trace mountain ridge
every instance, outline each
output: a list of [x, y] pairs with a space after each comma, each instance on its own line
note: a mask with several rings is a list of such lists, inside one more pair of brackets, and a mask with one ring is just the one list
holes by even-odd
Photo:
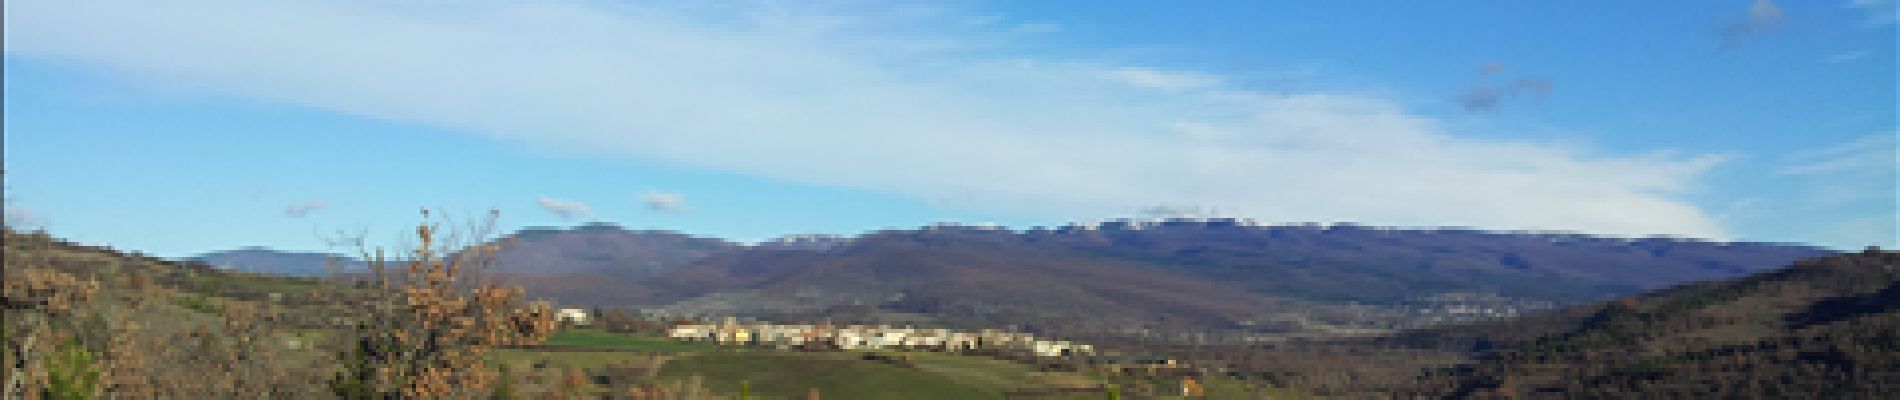
[[[631, 231], [612, 224], [591, 224], [570, 229], [528, 228], [502, 236], [503, 249], [490, 273], [563, 304], [656, 310], [671, 314], [793, 315], [801, 318], [903, 316], [944, 323], [1032, 325], [1059, 329], [1088, 315], [1115, 314], [1131, 329], [1168, 328], [1182, 332], [1218, 329], [1235, 336], [1307, 330], [1387, 329], [1524, 314], [1545, 307], [1538, 304], [1581, 304], [1688, 282], [1733, 278], [1833, 252], [1815, 247], [1660, 238], [1609, 238], [1572, 234], [1491, 232], [1465, 229], [1405, 230], [1345, 224], [1260, 225], [1216, 219], [1113, 222], [1052, 229], [1009, 230], [1000, 227], [941, 224], [910, 230], [883, 230], [852, 237], [815, 237], [785, 245], [750, 245], [668, 231]], [[1469, 304], [1431, 299], [1474, 297], [1496, 300]], [[1448, 314], [1450, 307], [1479, 310], [1479, 314]]]

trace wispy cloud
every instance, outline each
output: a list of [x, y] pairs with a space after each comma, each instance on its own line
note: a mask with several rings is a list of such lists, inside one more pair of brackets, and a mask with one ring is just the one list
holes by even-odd
[[1799, 195], [1789, 202], [1775, 205], [1778, 212], [1809, 215], [1817, 235], [1814, 240], [1852, 250], [1864, 245], [1875, 244], [1890, 247], [1900, 245], [1900, 227], [1900, 185], [1900, 138], [1900, 131], [1889, 130], [1859, 137], [1845, 142], [1793, 153], [1786, 158], [1777, 176], [1793, 180], [1795, 190]]
[[1028, 34], [1058, 33], [1061, 29], [1059, 25], [1048, 23], [1025, 23], [1015, 26], [1012, 30], [1017, 33]]
[[1862, 23], [1863, 27], [1870, 28], [1878, 28], [1892, 26], [1900, 21], [1900, 6], [1893, 0], [1850, 0], [1846, 3], [1849, 7], [1858, 9], [1867, 14]]
[[1488, 61], [1480, 64], [1480, 70], [1481, 74], [1487, 76], [1496, 75], [1507, 69], [1506, 65], [1500, 62], [1494, 61]]
[[1855, 50], [1847, 51], [1831, 54], [1823, 60], [1828, 63], [1845, 63], [1864, 59], [1872, 54], [1872, 49], [1859, 49]]
[[1112, 79], [1137, 87], [1170, 91], [1176, 91], [1214, 87], [1221, 83], [1219, 79], [1208, 75], [1190, 72], [1168, 71], [1149, 68], [1133, 67], [1110, 69], [1104, 75]]
[[1148, 218], [1211, 218], [1226, 217], [1219, 209], [1212, 207], [1185, 205], [1156, 205], [1141, 210], [1136, 214]]
[[1736, 48], [1758, 36], [1778, 28], [1785, 16], [1784, 11], [1778, 6], [1767, 0], [1756, 0], [1747, 10], [1745, 17], [1739, 21], [1729, 24], [1720, 32], [1721, 40], [1720, 49], [1725, 50]]
[[[1863, 215], [1859, 219], [1890, 216], [1895, 210], [1896, 201], [1900, 201], [1900, 164], [1896, 153], [1900, 151], [1899, 130], [1866, 135], [1847, 142], [1794, 153], [1789, 156], [1784, 167], [1778, 171], [1780, 175], [1800, 179], [1802, 196], [1798, 197], [1803, 208], [1831, 210], [1839, 213], [1851, 210], [1863, 214], [1871, 212], [1872, 216]], [[1889, 218], [1888, 229], [1900, 222]]]
[[24, 229], [43, 228], [42, 223], [42, 219], [32, 211], [22, 206], [9, 202], [6, 206], [4, 212], [4, 222], [6, 226], [16, 229]]
[[[45, 228], [40, 223], [40, 218], [34, 213], [18, 202], [13, 189], [12, 185], [4, 185], [4, 189], [0, 189], [0, 222], [6, 226], [15, 229]], [[4, 171], [0, 171], [0, 176], [4, 176]]]
[[1889, 173], [1900, 167], [1896, 160], [1896, 152], [1900, 152], [1900, 143], [1896, 143], [1896, 136], [1900, 136], [1900, 132], [1881, 132], [1860, 137], [1848, 142], [1799, 152], [1790, 155], [1786, 165], [1777, 171], [1784, 175], [1809, 175], [1856, 171], [1860, 172]]
[[641, 196], [641, 200], [649, 210], [672, 213], [684, 212], [686, 208], [683, 195], [675, 193], [667, 193], [650, 191]]
[[[1466, 112], [1486, 112], [1495, 110], [1502, 102], [1528, 94], [1534, 99], [1541, 100], [1549, 94], [1552, 89], [1552, 82], [1547, 78], [1532, 76], [1518, 77], [1506, 84], [1480, 84], [1471, 86], [1454, 99]], [[1497, 76], [1507, 69], [1505, 65], [1499, 62], [1491, 61], [1480, 64], [1480, 75], [1487, 77]]]
[[[423, 124], [547, 147], [731, 171], [802, 183], [868, 189], [925, 199], [973, 196], [959, 207], [1066, 218], [1107, 214], [1145, 204], [1239, 204], [1231, 213], [1277, 220], [1348, 220], [1405, 225], [1458, 225], [1636, 234], [1663, 233], [1721, 237], [1726, 232], [1680, 194], [1719, 158], [1601, 154], [1557, 144], [1466, 139], [1391, 99], [1359, 92], [1262, 92], [1231, 84], [1219, 74], [1141, 65], [1038, 57], [1012, 47], [1013, 28], [952, 12], [897, 13], [884, 11], [712, 5], [662, 7], [616, 2], [481, 3], [454, 6], [345, 0], [326, 2], [6, 2], [7, 55], [60, 60], [155, 84], [176, 85], [357, 115]], [[543, 206], [565, 217], [583, 214], [584, 205], [542, 198]]]
[[1506, 93], [1498, 88], [1481, 85], [1470, 87], [1455, 99], [1461, 107], [1469, 112], [1493, 111]]
[[589, 206], [580, 202], [555, 199], [544, 196], [540, 196], [535, 200], [539, 206], [548, 211], [565, 220], [572, 220], [591, 216], [593, 213]]
[[313, 213], [327, 208], [327, 204], [323, 201], [309, 201], [288, 206], [284, 210], [285, 215], [292, 218], [301, 218]]

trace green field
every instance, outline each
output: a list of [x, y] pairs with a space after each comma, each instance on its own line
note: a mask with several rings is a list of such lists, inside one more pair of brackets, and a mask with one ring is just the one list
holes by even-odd
[[859, 353], [734, 352], [702, 353], [681, 357], [667, 363], [661, 371], [661, 378], [683, 378], [696, 375], [704, 377], [709, 387], [721, 393], [738, 393], [741, 381], [749, 382], [751, 394], [776, 398], [796, 398], [803, 395], [811, 388], [818, 388], [824, 399], [880, 399], [899, 398], [923, 400], [936, 399], [977, 399], [1000, 398], [1003, 388], [960, 382], [941, 375], [863, 359]]
[[657, 358], [665, 359], [670, 354], [717, 350], [712, 344], [676, 342], [660, 337], [615, 333], [592, 329], [568, 329], [556, 333], [542, 344], [557, 347], [580, 347], [589, 349], [584, 351], [573, 350], [501, 349], [494, 353], [495, 360], [506, 363], [546, 361], [556, 364], [583, 369], [595, 369], [609, 364], [622, 363], [645, 364]]
[[667, 356], [615, 351], [567, 351], [553, 352], [518, 349], [500, 349], [491, 354], [495, 361], [510, 365], [526, 362], [544, 361], [558, 365], [582, 369], [597, 369], [612, 364], [627, 364], [642, 365]]
[[909, 353], [919, 370], [946, 377], [961, 382], [988, 387], [1009, 388], [1044, 387], [1056, 386], [1069, 387], [1095, 386], [1101, 384], [1099, 380], [1078, 373], [1039, 372], [1030, 366], [1008, 361], [984, 357], [965, 356], [937, 353]]
[[712, 351], [716, 346], [705, 343], [695, 343], [679, 342], [660, 337], [623, 334], [590, 329], [572, 329], [559, 332], [551, 336], [544, 344], [554, 346], [571, 346], [620, 350], [635, 350], [659, 352]]
[[[495, 352], [496, 360], [508, 363], [543, 361], [576, 368], [595, 369], [611, 364], [659, 365], [659, 379], [673, 380], [699, 376], [710, 390], [727, 395], [740, 393], [742, 381], [752, 399], [797, 399], [816, 387], [824, 399], [999, 399], [1008, 390], [1060, 387], [1093, 387], [1107, 382], [1083, 373], [1037, 371], [1033, 366], [986, 357], [924, 352], [900, 353], [911, 358], [911, 366], [863, 359], [867, 352], [797, 352], [719, 348], [710, 344], [674, 342], [660, 337], [620, 334], [588, 329], [575, 329], [557, 333], [545, 343], [566, 350], [506, 349]], [[1308, 398], [1292, 391], [1276, 390], [1265, 392], [1251, 391], [1239, 382], [1221, 379], [1206, 382], [1208, 399]], [[1040, 397], [1036, 399], [1058, 400], [1107, 398], [1103, 393]], [[577, 352], [573, 347], [588, 348]]]

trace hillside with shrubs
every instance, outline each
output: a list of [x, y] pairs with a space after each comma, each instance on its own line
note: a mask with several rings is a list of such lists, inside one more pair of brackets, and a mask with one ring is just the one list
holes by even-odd
[[[274, 276], [224, 270], [200, 263], [182, 263], [101, 247], [74, 244], [42, 232], [4, 231], [5, 399], [206, 398], [587, 398], [581, 371], [538, 365], [510, 365], [497, 356], [501, 348], [540, 344], [558, 329], [549, 302], [531, 300], [520, 288], [481, 281], [480, 265], [498, 249], [490, 244], [457, 247], [453, 239], [479, 236], [446, 235], [440, 223], [424, 222], [415, 230], [418, 246], [400, 253], [401, 259], [370, 257], [371, 275], [342, 280]], [[622, 385], [623, 399], [717, 398], [686, 379], [645, 381]]]

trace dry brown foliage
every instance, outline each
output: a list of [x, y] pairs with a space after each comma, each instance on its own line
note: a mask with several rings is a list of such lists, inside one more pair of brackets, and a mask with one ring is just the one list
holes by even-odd
[[54, 352], [54, 347], [73, 340], [69, 332], [59, 327], [74, 314], [75, 309], [92, 298], [98, 290], [97, 282], [87, 281], [59, 271], [22, 265], [7, 265], [4, 276], [5, 332], [6, 352], [5, 395], [9, 398], [35, 398], [47, 391], [52, 379], [44, 366], [49, 353]]
[[184, 294], [156, 282], [140, 259], [102, 252], [90, 254], [57, 244], [50, 238], [8, 232], [5, 285], [6, 398], [287, 398], [320, 395], [322, 378], [314, 366], [330, 363], [310, 358], [283, 358], [272, 340], [278, 332], [271, 322], [278, 312], [273, 305], [236, 301], [221, 302], [216, 315], [205, 315], [174, 304]]
[[[540, 343], [556, 328], [552, 306], [544, 301], [528, 302], [522, 288], [476, 283], [481, 268], [494, 257], [500, 246], [488, 243], [457, 250], [454, 239], [438, 241], [439, 225], [427, 222], [428, 210], [423, 211], [425, 222], [417, 227], [418, 244], [400, 264], [383, 257], [380, 250], [373, 258], [365, 252], [375, 276], [374, 286], [384, 294], [363, 307], [364, 315], [348, 335], [342, 371], [332, 383], [336, 393], [344, 398], [471, 398], [488, 396], [500, 373], [484, 364], [484, 354], [498, 346]], [[476, 240], [488, 234], [486, 227], [469, 231]], [[399, 265], [399, 274], [389, 274], [391, 264]], [[488, 228], [499, 214], [491, 211]]]

